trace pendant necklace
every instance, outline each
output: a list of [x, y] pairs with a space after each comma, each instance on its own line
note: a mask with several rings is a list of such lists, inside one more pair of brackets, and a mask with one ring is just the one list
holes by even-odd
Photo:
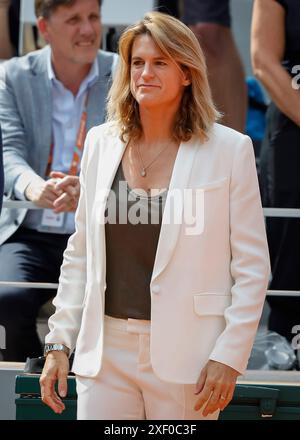
[[146, 177], [147, 175], [147, 171], [154, 163], [164, 151], [165, 151], [169, 148], [170, 144], [169, 144], [160, 151], [149, 164], [145, 165], [143, 161], [141, 156], [139, 144], [138, 143], [137, 148], [139, 157], [142, 167], [140, 171], [141, 178], [142, 177]]

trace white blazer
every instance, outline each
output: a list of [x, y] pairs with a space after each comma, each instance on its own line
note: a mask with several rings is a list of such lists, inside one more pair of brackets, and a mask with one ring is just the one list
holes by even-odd
[[[229, 365], [242, 374], [246, 368], [264, 302], [270, 271], [268, 251], [254, 156], [251, 140], [242, 134], [218, 124], [214, 124], [209, 134], [209, 140], [204, 143], [194, 139], [180, 145], [174, 166], [165, 207], [150, 287], [151, 295], [151, 360], [154, 371], [162, 380], [179, 383], [192, 384], [196, 382], [205, 363], [210, 359]], [[46, 336], [46, 343], [63, 343], [72, 350], [76, 347], [73, 370], [76, 374], [93, 378], [100, 372], [103, 347], [103, 320], [105, 307], [106, 271], [105, 233], [104, 216], [107, 195], [105, 189], [109, 191], [126, 146], [119, 140], [117, 129], [111, 122], [94, 128], [88, 133], [82, 162], [80, 199], [76, 215], [76, 231], [69, 240], [61, 270], [58, 293], [53, 302], [57, 310], [49, 320], [50, 333]], [[203, 227], [193, 234], [189, 233], [190, 221], [183, 215], [188, 198], [176, 205], [177, 213], [181, 211], [183, 220], [170, 222], [172, 206], [172, 190], [191, 189], [193, 204], [199, 189], [201, 212], [197, 215], [204, 218]]]

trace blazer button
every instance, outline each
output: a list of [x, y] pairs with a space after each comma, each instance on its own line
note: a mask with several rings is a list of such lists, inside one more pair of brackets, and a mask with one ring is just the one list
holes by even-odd
[[154, 285], [152, 288], [152, 293], [156, 294], [160, 293], [160, 286], [158, 285]]

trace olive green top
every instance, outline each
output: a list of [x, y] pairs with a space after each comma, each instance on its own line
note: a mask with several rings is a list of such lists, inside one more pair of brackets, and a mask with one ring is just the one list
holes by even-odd
[[150, 284], [155, 258], [161, 225], [163, 212], [167, 195], [167, 189], [156, 195], [141, 192], [141, 190], [129, 188], [124, 176], [121, 162], [114, 179], [108, 199], [105, 213], [106, 217], [105, 231], [106, 241], [106, 279], [105, 314], [117, 318], [125, 319], [130, 318], [146, 320], [151, 320]]

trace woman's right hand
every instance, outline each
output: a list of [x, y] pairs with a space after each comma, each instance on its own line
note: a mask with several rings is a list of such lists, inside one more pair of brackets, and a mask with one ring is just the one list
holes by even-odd
[[[60, 414], [65, 410], [65, 406], [60, 397], [64, 398], [67, 394], [67, 378], [69, 370], [69, 360], [66, 353], [59, 351], [51, 351], [47, 356], [40, 380], [41, 393], [42, 401], [52, 409], [55, 413]], [[55, 385], [58, 379], [58, 395], [55, 390]]]

